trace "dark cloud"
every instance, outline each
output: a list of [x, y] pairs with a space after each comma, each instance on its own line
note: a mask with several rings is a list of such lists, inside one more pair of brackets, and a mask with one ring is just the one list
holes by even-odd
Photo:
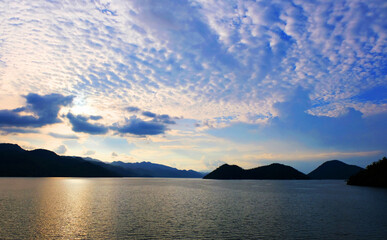
[[53, 132], [49, 133], [49, 135], [55, 138], [70, 139], [77, 139], [79, 138], [75, 135], [70, 135], [62, 134], [52, 133]]
[[131, 107], [127, 107], [126, 110], [130, 112], [137, 112], [141, 110], [137, 107], [129, 106]]
[[[6, 126], [11, 127], [40, 127], [51, 124], [57, 123], [62, 121], [58, 117], [58, 112], [62, 106], [66, 106], [72, 103], [73, 96], [65, 96], [58, 94], [40, 95], [31, 93], [24, 97], [27, 99], [27, 105], [24, 107], [11, 110], [0, 110], [0, 127]], [[28, 114], [32, 115], [22, 115], [21, 113]]]
[[[159, 115], [149, 111], [143, 111], [141, 115], [152, 119], [147, 121], [141, 119], [134, 115], [128, 120], [124, 126], [115, 126], [111, 128], [117, 131], [122, 134], [128, 133], [141, 136], [150, 135], [156, 135], [165, 133], [167, 129], [166, 124], [175, 124], [176, 122], [169, 115], [165, 114]], [[140, 109], [135, 107], [130, 107], [126, 109], [132, 108], [137, 111], [140, 111]]]
[[6, 133], [39, 133], [39, 131], [37, 130], [32, 129], [18, 128], [1, 128], [0, 130]]
[[128, 133], [141, 136], [150, 135], [154, 135], [163, 134], [167, 129], [165, 125], [159, 122], [153, 121], [145, 121], [135, 116], [134, 116], [127, 120], [126, 125], [118, 127], [114, 127], [112, 128], [120, 133], [124, 134]]
[[156, 114], [148, 111], [144, 111], [142, 114], [142, 115], [147, 117], [154, 118], [157, 116]]
[[166, 114], [162, 114], [164, 115], [157, 115], [155, 119], [157, 121], [167, 124], [176, 124], [176, 122], [168, 115]]
[[153, 121], [158, 122], [160, 122], [166, 124], [174, 124], [176, 123], [169, 115], [165, 114], [160, 115], [153, 113], [149, 111], [145, 111], [141, 114], [144, 116], [151, 118], [153, 118]]
[[93, 115], [89, 116], [89, 119], [94, 120], [99, 120], [103, 118], [102, 116], [96, 116]]
[[95, 135], [100, 134], [104, 134], [108, 132], [108, 127], [104, 126], [100, 124], [92, 124], [87, 121], [92, 118], [80, 115], [76, 115], [76, 116], [68, 112], [67, 117], [72, 125], [72, 130], [76, 132], [82, 132], [91, 134]]

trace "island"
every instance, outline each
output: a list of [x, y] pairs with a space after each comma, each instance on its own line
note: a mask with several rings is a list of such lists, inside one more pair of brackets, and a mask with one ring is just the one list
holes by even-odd
[[273, 180], [278, 179], [284, 180], [297, 179], [309, 179], [309, 177], [303, 173], [289, 166], [277, 163], [274, 163], [269, 165], [246, 170], [236, 165], [231, 165], [225, 164], [216, 169], [212, 172], [203, 177], [206, 179], [269, 179]]

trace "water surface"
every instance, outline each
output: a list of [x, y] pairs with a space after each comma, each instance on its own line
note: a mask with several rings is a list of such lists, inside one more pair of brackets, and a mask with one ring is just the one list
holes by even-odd
[[347, 186], [344, 181], [308, 181], [239, 180], [231, 181], [192, 179], [132, 178], [0, 178], [0, 239], [7, 239], [384, 239], [387, 235], [387, 189]]

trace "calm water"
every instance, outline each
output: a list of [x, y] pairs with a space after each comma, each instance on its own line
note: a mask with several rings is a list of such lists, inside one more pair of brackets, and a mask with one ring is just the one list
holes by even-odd
[[342, 181], [224, 181], [193, 179], [157, 179], [129, 178], [101, 179], [75, 178], [0, 178], [0, 239], [223, 239], [387, 239], [387, 190], [372, 188], [348, 186]]

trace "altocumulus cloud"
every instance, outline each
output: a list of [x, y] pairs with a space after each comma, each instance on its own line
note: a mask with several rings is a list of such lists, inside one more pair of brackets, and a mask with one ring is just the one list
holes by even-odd
[[72, 125], [72, 130], [75, 132], [81, 132], [95, 135], [100, 134], [106, 134], [108, 131], [108, 127], [105, 126], [100, 124], [93, 124], [88, 122], [88, 120], [97, 120], [103, 118], [99, 116], [90, 116], [88, 117], [80, 115], [72, 115], [74, 114], [68, 112], [67, 117]]
[[[384, 0], [363, 1], [343, 0], [309, 1], [305, 0], [251, 1], [247, 0], [211, 1], [196, 0], [188, 1], [116, 1], [107, 4], [96, 1], [85, 1], [80, 5], [64, 2], [8, 1], [0, 11], [0, 18], [6, 28], [1, 38], [8, 44], [2, 45], [2, 65], [6, 66], [1, 93], [11, 93], [17, 91], [30, 92], [37, 88], [44, 92], [60, 89], [64, 80], [74, 94], [84, 93], [96, 99], [109, 98], [105, 102], [106, 108], [113, 108], [123, 100], [127, 104], [135, 101], [143, 108], [164, 109], [167, 105], [176, 114], [203, 121], [223, 117], [225, 112], [237, 121], [254, 123], [248, 116], [255, 114], [269, 117], [274, 114], [273, 104], [284, 101], [293, 90], [300, 86], [311, 87], [310, 97], [314, 113], [326, 116], [339, 115], [343, 109], [351, 106], [365, 114], [385, 111], [385, 106], [378, 100], [360, 98], [366, 92], [386, 85], [386, 33], [385, 14], [387, 7]], [[64, 69], [64, 73], [57, 76], [57, 81], [51, 81], [50, 77], [57, 73], [59, 69]], [[48, 74], [36, 71], [43, 64]], [[25, 52], [29, 52], [27, 62], [21, 57]], [[140, 110], [127, 108], [133, 113]], [[41, 59], [42, 51], [47, 55]], [[112, 88], [121, 90], [112, 92]]]
[[64, 96], [60, 94], [39, 95], [37, 94], [31, 93], [25, 96], [27, 104], [25, 107], [9, 110], [0, 110], [0, 127], [31, 127], [36, 128], [51, 124], [58, 123], [62, 121], [58, 117], [58, 112], [62, 106], [67, 106], [71, 104], [73, 100], [73, 96]]

